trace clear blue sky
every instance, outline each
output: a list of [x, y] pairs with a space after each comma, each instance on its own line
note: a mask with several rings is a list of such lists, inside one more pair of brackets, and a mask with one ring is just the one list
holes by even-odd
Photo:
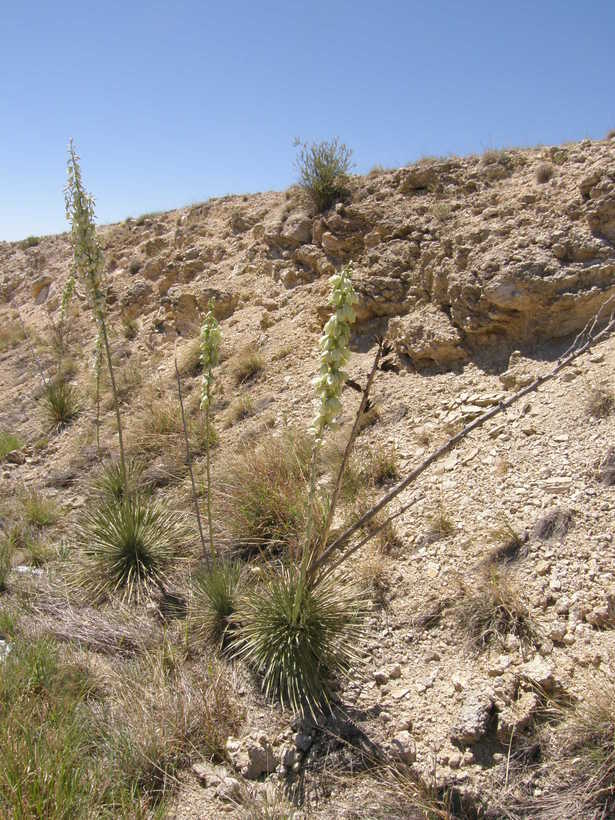
[[469, 153], [492, 147], [559, 143], [585, 137], [602, 138], [615, 124], [615, 0], [539, 0], [508, 3], [486, 0], [480, 2], [339, 0], [227, 2], [138, 0], [6, 2], [1, 8], [2, 46], [0, 52], [0, 240], [66, 230], [62, 195], [67, 141], [73, 135], [80, 153], [86, 185], [96, 197], [98, 222], [105, 223], [148, 211], [178, 207], [216, 195], [285, 188], [295, 180], [293, 137], [311, 141], [338, 136], [353, 148], [357, 172], [366, 172], [375, 164], [398, 167], [426, 154]]

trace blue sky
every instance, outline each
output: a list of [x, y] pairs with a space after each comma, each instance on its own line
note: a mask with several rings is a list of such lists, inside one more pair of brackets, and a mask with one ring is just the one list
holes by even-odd
[[552, 144], [588, 137], [601, 138], [615, 125], [615, 2], [610, 0], [515, 3], [490, 2], [315, 0], [305, 3], [278, 0], [210, 2], [206, 0], [73, 2], [30, 2], [1, 4], [2, 46], [0, 53], [0, 240], [66, 230], [62, 196], [67, 142], [72, 135], [81, 155], [85, 183], [97, 199], [98, 222], [105, 223], [153, 210], [174, 208], [222, 194], [282, 189], [295, 181], [293, 137], [311, 141], [338, 136], [354, 150], [355, 171], [366, 172], [374, 165], [399, 166], [426, 154], [470, 153], [501, 146]]

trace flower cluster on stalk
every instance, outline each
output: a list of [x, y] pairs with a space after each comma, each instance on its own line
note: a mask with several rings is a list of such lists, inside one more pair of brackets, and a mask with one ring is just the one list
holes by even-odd
[[321, 364], [319, 374], [313, 381], [318, 397], [318, 408], [312, 427], [315, 437], [320, 439], [327, 428], [332, 427], [342, 408], [340, 398], [347, 376], [343, 369], [349, 358], [350, 327], [355, 319], [353, 304], [358, 300], [351, 279], [353, 271], [352, 264], [349, 263], [329, 279], [332, 287], [329, 302], [334, 308], [334, 313], [326, 323], [319, 343]]
[[213, 370], [219, 362], [219, 357], [221, 338], [220, 326], [213, 313], [213, 303], [210, 302], [208, 311], [201, 326], [200, 339], [200, 359], [202, 366], [202, 373], [201, 408], [207, 410], [210, 405], [214, 380]]
[[[93, 308], [97, 315], [103, 311], [104, 300], [101, 288], [101, 275], [104, 262], [103, 252], [96, 236], [95, 223], [95, 205], [93, 197], [84, 189], [78, 157], [72, 139], [69, 144], [68, 171], [68, 181], [65, 190], [65, 199], [66, 215], [71, 225], [71, 237], [74, 254], [74, 269], [85, 285]], [[67, 301], [70, 297], [69, 291]]]

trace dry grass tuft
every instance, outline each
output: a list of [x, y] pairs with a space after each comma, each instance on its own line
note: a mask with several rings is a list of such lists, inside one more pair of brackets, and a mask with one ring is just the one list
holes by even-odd
[[244, 384], [254, 378], [264, 369], [264, 360], [260, 353], [252, 346], [247, 346], [235, 356], [232, 364], [231, 371], [234, 382], [237, 386]]
[[590, 392], [588, 397], [586, 406], [588, 414], [592, 417], [598, 419], [607, 418], [615, 409], [615, 395], [612, 390], [603, 385], [594, 387]]
[[298, 547], [305, 530], [307, 494], [307, 480], [311, 451], [311, 441], [305, 434], [287, 432], [281, 436], [265, 435], [257, 446], [246, 447], [226, 460], [224, 472], [214, 484], [218, 496], [216, 506], [231, 538], [239, 548], [255, 552], [261, 549], [276, 551], [287, 548], [294, 550]]
[[178, 369], [182, 377], [196, 377], [202, 372], [201, 351], [199, 338], [192, 338], [178, 350]]
[[477, 574], [460, 579], [458, 595], [451, 608], [453, 616], [475, 648], [481, 650], [492, 644], [504, 645], [507, 636], [514, 635], [525, 644], [534, 644], [537, 638], [537, 631], [523, 602], [520, 590], [506, 571], [488, 566]]
[[536, 172], [536, 179], [539, 184], [543, 184], [547, 182], [552, 178], [554, 173], [554, 169], [552, 164], [547, 162], [543, 162], [537, 167]]
[[230, 426], [238, 422], [254, 415], [255, 409], [253, 399], [248, 395], [243, 395], [233, 401], [229, 409], [229, 416], [228, 421]]

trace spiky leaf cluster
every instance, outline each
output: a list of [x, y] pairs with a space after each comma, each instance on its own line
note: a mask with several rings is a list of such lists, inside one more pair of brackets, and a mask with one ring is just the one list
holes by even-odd
[[355, 650], [361, 638], [358, 598], [351, 587], [338, 578], [326, 580], [314, 585], [306, 582], [305, 573], [295, 566], [269, 574], [263, 585], [244, 598], [237, 615], [240, 626], [240, 637], [237, 644], [237, 655], [252, 664], [263, 676], [264, 692], [297, 710], [307, 709], [313, 713], [329, 703], [333, 679], [346, 675], [356, 659]]

